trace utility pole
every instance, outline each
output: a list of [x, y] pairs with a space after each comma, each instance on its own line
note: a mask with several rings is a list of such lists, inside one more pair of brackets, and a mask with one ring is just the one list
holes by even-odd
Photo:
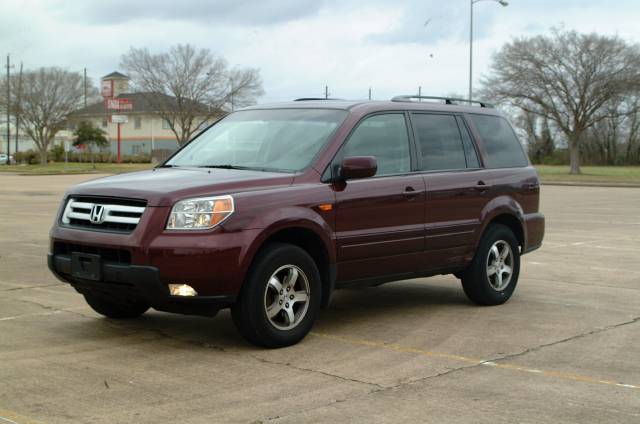
[[6, 151], [7, 157], [6, 164], [9, 165], [11, 164], [10, 157], [10, 141], [11, 137], [10, 124], [10, 107], [11, 103], [10, 92], [10, 66], [11, 68], [10, 61], [10, 56], [11, 55], [7, 54], [7, 58], [6, 67], [7, 71], [6, 74], [7, 78], [6, 82], [7, 88], [6, 114], [6, 119], [7, 131], [6, 135], [7, 139], [6, 141], [7, 145], [7, 153]]
[[368, 99], [371, 100], [372, 98], [372, 89], [373, 88], [369, 87], [368, 94]]
[[84, 70], [84, 74], [83, 77], [84, 77], [83, 81], [84, 95], [84, 108], [88, 107], [87, 106], [87, 70], [85, 66]]
[[422, 100], [421, 98], [422, 94], [422, 88], [420, 85], [418, 88], [418, 94], [419, 102], [423, 101]]
[[325, 99], [328, 99], [329, 95], [328, 87], [329, 86], [325, 85]]
[[17, 153], [19, 149], [19, 128], [22, 109], [21, 111], [22, 84], [23, 68], [23, 64], [21, 61], [20, 68], [18, 80], [18, 84], [16, 96], [16, 100], [15, 123], [16, 127], [15, 132], [15, 147], [14, 152]]

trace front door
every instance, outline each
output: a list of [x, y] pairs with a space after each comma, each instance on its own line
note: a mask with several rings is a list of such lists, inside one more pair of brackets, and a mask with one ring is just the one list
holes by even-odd
[[337, 156], [334, 164], [339, 164], [344, 157], [355, 156], [375, 156], [378, 164], [378, 171], [374, 177], [352, 180], [333, 185], [336, 191], [336, 225], [338, 264], [338, 282], [377, 278], [414, 272], [424, 249], [424, 208], [425, 182], [419, 174], [411, 173], [412, 168], [409, 139], [404, 113], [386, 113], [374, 115], [363, 120], [351, 135]]

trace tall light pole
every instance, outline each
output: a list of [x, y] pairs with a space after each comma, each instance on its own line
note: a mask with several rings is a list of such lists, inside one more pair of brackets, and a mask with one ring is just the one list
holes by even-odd
[[470, 37], [469, 68], [469, 92], [468, 99], [472, 101], [473, 89], [472, 87], [473, 83], [473, 8], [475, 4], [481, 1], [493, 1], [499, 4], [504, 7], [508, 6], [508, 1], [504, 0], [470, 0]]

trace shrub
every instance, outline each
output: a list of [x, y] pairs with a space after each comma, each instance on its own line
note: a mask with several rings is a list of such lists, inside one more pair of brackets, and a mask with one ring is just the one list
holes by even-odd
[[138, 153], [140, 154], [123, 156], [121, 158], [123, 163], [150, 163], [151, 161], [151, 155], [147, 153]]
[[55, 144], [51, 149], [49, 157], [49, 160], [54, 160], [52, 161], [59, 162], [64, 161], [64, 144]]
[[40, 164], [40, 157], [39, 153], [32, 149], [15, 153], [14, 156], [15, 161], [19, 164]]

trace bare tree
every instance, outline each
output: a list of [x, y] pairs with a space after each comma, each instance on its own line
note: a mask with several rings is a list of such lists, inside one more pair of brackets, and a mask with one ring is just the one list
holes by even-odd
[[22, 76], [21, 81], [17, 78], [11, 80], [12, 91], [17, 90], [17, 85], [21, 84], [19, 98], [12, 98], [11, 109], [19, 113], [21, 123], [25, 132], [35, 143], [40, 154], [41, 163], [46, 164], [48, 151], [57, 132], [63, 128], [66, 116], [75, 109], [82, 105], [83, 92], [83, 77], [79, 73], [71, 72], [59, 68], [53, 67], [51, 68], [43, 68], [33, 71], [25, 71]]
[[177, 45], [170, 48], [168, 52], [152, 54], [145, 48], [131, 48], [129, 52], [122, 57], [122, 65], [131, 78], [136, 89], [142, 93], [150, 104], [168, 124], [180, 144], [186, 143], [198, 129], [202, 120], [218, 117], [223, 109], [253, 104], [258, 96], [263, 94], [262, 83], [258, 69], [251, 68], [239, 69], [230, 69], [224, 58], [213, 55], [208, 49], [197, 49], [190, 45]]
[[595, 34], [580, 34], [574, 31], [553, 30], [552, 36], [540, 36], [517, 39], [505, 45], [493, 58], [490, 76], [483, 79], [484, 95], [499, 102], [504, 101], [523, 110], [543, 117], [553, 122], [564, 134], [568, 142], [572, 175], [580, 172], [580, 155], [581, 141], [587, 129], [610, 116], [603, 112], [603, 106], [613, 99], [636, 94], [640, 88], [640, 46], [628, 43], [620, 38]]
[[[638, 164], [640, 163], [640, 97], [637, 97], [632, 100], [630, 107], [634, 112], [629, 115], [627, 122], [626, 153], [625, 151], [625, 163], [629, 164], [633, 163]], [[635, 158], [634, 155], [634, 150], [635, 152]]]
[[535, 164], [543, 163], [544, 159], [552, 157], [555, 149], [555, 144], [548, 119], [539, 116], [533, 113], [525, 111], [521, 111], [516, 117], [514, 121], [516, 128], [520, 128], [524, 134], [530, 159]]

